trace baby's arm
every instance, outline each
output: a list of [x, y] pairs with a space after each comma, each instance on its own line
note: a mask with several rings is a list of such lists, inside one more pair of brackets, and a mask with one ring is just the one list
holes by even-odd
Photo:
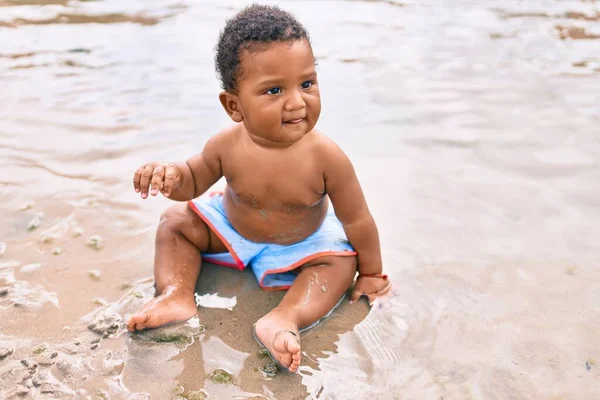
[[201, 153], [192, 157], [184, 162], [174, 163], [152, 162], [144, 165], [137, 170], [134, 176], [134, 185], [136, 192], [141, 192], [142, 199], [148, 197], [148, 189], [151, 188], [150, 194], [154, 196], [160, 191], [164, 196], [176, 201], [187, 201], [197, 197], [207, 190], [223, 176], [220, 155], [225, 138], [225, 134], [220, 134], [209, 139]]
[[182, 181], [180, 192], [178, 194], [180, 197], [169, 196], [170, 199], [182, 201], [190, 200], [203, 194], [223, 176], [220, 155], [224, 138], [220, 134], [209, 139], [201, 153], [180, 164], [180, 169], [184, 177]]
[[343, 151], [333, 142], [325, 138], [323, 159], [326, 163], [324, 173], [326, 191], [332, 201], [336, 215], [342, 224], [348, 240], [358, 254], [358, 267], [360, 275], [382, 274], [382, 262], [379, 238], [377, 227], [368, 207], [353, 167], [350, 161]]

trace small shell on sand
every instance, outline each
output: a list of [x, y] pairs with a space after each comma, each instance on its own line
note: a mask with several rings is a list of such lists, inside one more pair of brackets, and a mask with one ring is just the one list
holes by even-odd
[[72, 235], [73, 237], [77, 237], [81, 236], [84, 232], [84, 230], [82, 228], [78, 227], [74, 229]]
[[22, 206], [17, 209], [19, 211], [24, 211], [32, 208], [35, 204], [33, 201], [29, 201], [25, 203]]
[[572, 276], [576, 275], [577, 267], [573, 265], [570, 265], [566, 267], [565, 272], [568, 275]]
[[34, 355], [38, 355], [44, 352], [48, 349], [48, 345], [44, 343], [42, 343], [34, 348], [32, 351], [32, 352]]
[[35, 229], [40, 226], [42, 221], [44, 217], [44, 213], [40, 212], [37, 212], [34, 217], [28, 224], [28, 230], [31, 231]]
[[13, 353], [13, 349], [6, 348], [2, 347], [1, 349], [0, 347], [0, 360], [1, 360], [7, 357]]
[[100, 250], [103, 246], [103, 239], [98, 235], [92, 235], [94, 236], [90, 236], [86, 242], [86, 245], [96, 250]]
[[56, 247], [55, 249], [54, 247], [53, 253], [54, 255], [58, 255], [62, 254], [62, 248], [58, 247]]
[[40, 238], [40, 242], [44, 244], [52, 243], [53, 241], [56, 237], [55, 235], [47, 234], [43, 234]]
[[104, 299], [100, 298], [94, 298], [93, 301], [94, 304], [101, 306], [105, 306], [109, 303]]
[[101, 272], [98, 270], [88, 270], [88, 275], [94, 280], [99, 280], [101, 275]]

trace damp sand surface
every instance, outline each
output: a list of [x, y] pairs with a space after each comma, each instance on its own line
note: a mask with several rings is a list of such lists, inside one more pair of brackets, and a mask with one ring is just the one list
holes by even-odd
[[171, 203], [158, 197], [144, 202], [131, 190], [132, 173], [143, 162], [156, 159], [182, 160], [199, 151], [210, 135], [229, 123], [217, 100], [219, 86], [213, 71], [213, 48], [225, 19], [245, 4], [240, 1], [0, 1], [0, 216], [0, 398], [185, 399], [265, 398], [270, 399], [467, 399], [591, 399], [600, 394], [600, 245], [600, 132], [600, 4], [592, 1], [508, 1], [500, 3], [463, 1], [323, 1], [328, 12], [319, 12], [311, 0], [284, 3], [309, 28], [318, 60], [323, 106], [319, 127], [341, 145], [352, 159], [379, 227], [386, 271], [394, 282], [394, 295], [373, 305], [343, 303], [327, 322], [303, 334], [303, 364], [298, 374], [279, 373], [252, 338], [252, 323], [276, 305], [283, 294], [260, 291], [251, 273], [206, 265], [198, 285], [198, 318], [138, 335], [124, 330], [125, 318], [153, 297], [152, 279], [153, 239], [161, 212]]

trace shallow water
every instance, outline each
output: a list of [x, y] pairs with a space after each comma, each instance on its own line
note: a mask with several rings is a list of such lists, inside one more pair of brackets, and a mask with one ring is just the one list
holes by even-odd
[[[309, 29], [318, 61], [323, 104], [319, 127], [336, 140], [353, 159], [381, 233], [385, 268], [395, 283], [395, 296], [378, 302], [369, 313], [366, 304], [344, 305], [325, 323], [303, 336], [304, 360], [300, 375], [265, 378], [258, 368], [265, 365], [251, 336], [251, 323], [275, 305], [282, 294], [260, 292], [250, 274], [207, 267], [199, 285], [199, 293], [237, 300], [233, 309], [200, 307], [198, 325], [169, 327], [186, 336], [182, 343], [161, 343], [123, 333], [120, 319], [151, 298], [153, 237], [161, 210], [170, 203], [163, 199], [142, 200], [131, 190], [132, 173], [139, 164], [152, 159], [184, 159], [197, 152], [210, 135], [229, 123], [217, 100], [219, 86], [213, 71], [213, 46], [224, 21], [245, 3], [234, 1], [0, 1], [0, 211], [3, 218], [0, 235], [0, 299], [0, 398], [23, 393], [25, 397], [162, 398], [202, 390], [212, 398], [359, 398], [488, 399], [593, 398], [600, 393], [600, 244], [600, 2], [547, 0], [490, 2], [454, 1], [304, 1], [284, 2]], [[215, 384], [208, 375], [219, 367], [234, 375], [232, 384]], [[105, 338], [86, 327], [99, 320], [115, 330]], [[86, 244], [92, 235], [100, 236], [99, 247]]]

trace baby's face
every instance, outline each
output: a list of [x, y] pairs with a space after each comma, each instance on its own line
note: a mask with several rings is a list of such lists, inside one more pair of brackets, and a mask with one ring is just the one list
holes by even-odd
[[291, 42], [275, 42], [268, 45], [265, 49], [251, 53], [245, 50], [241, 56], [241, 73], [238, 84], [238, 98], [246, 129], [253, 136], [260, 139], [265, 146], [287, 146], [299, 140], [315, 126], [321, 111], [321, 105], [313, 54], [309, 43], [305, 40]]

